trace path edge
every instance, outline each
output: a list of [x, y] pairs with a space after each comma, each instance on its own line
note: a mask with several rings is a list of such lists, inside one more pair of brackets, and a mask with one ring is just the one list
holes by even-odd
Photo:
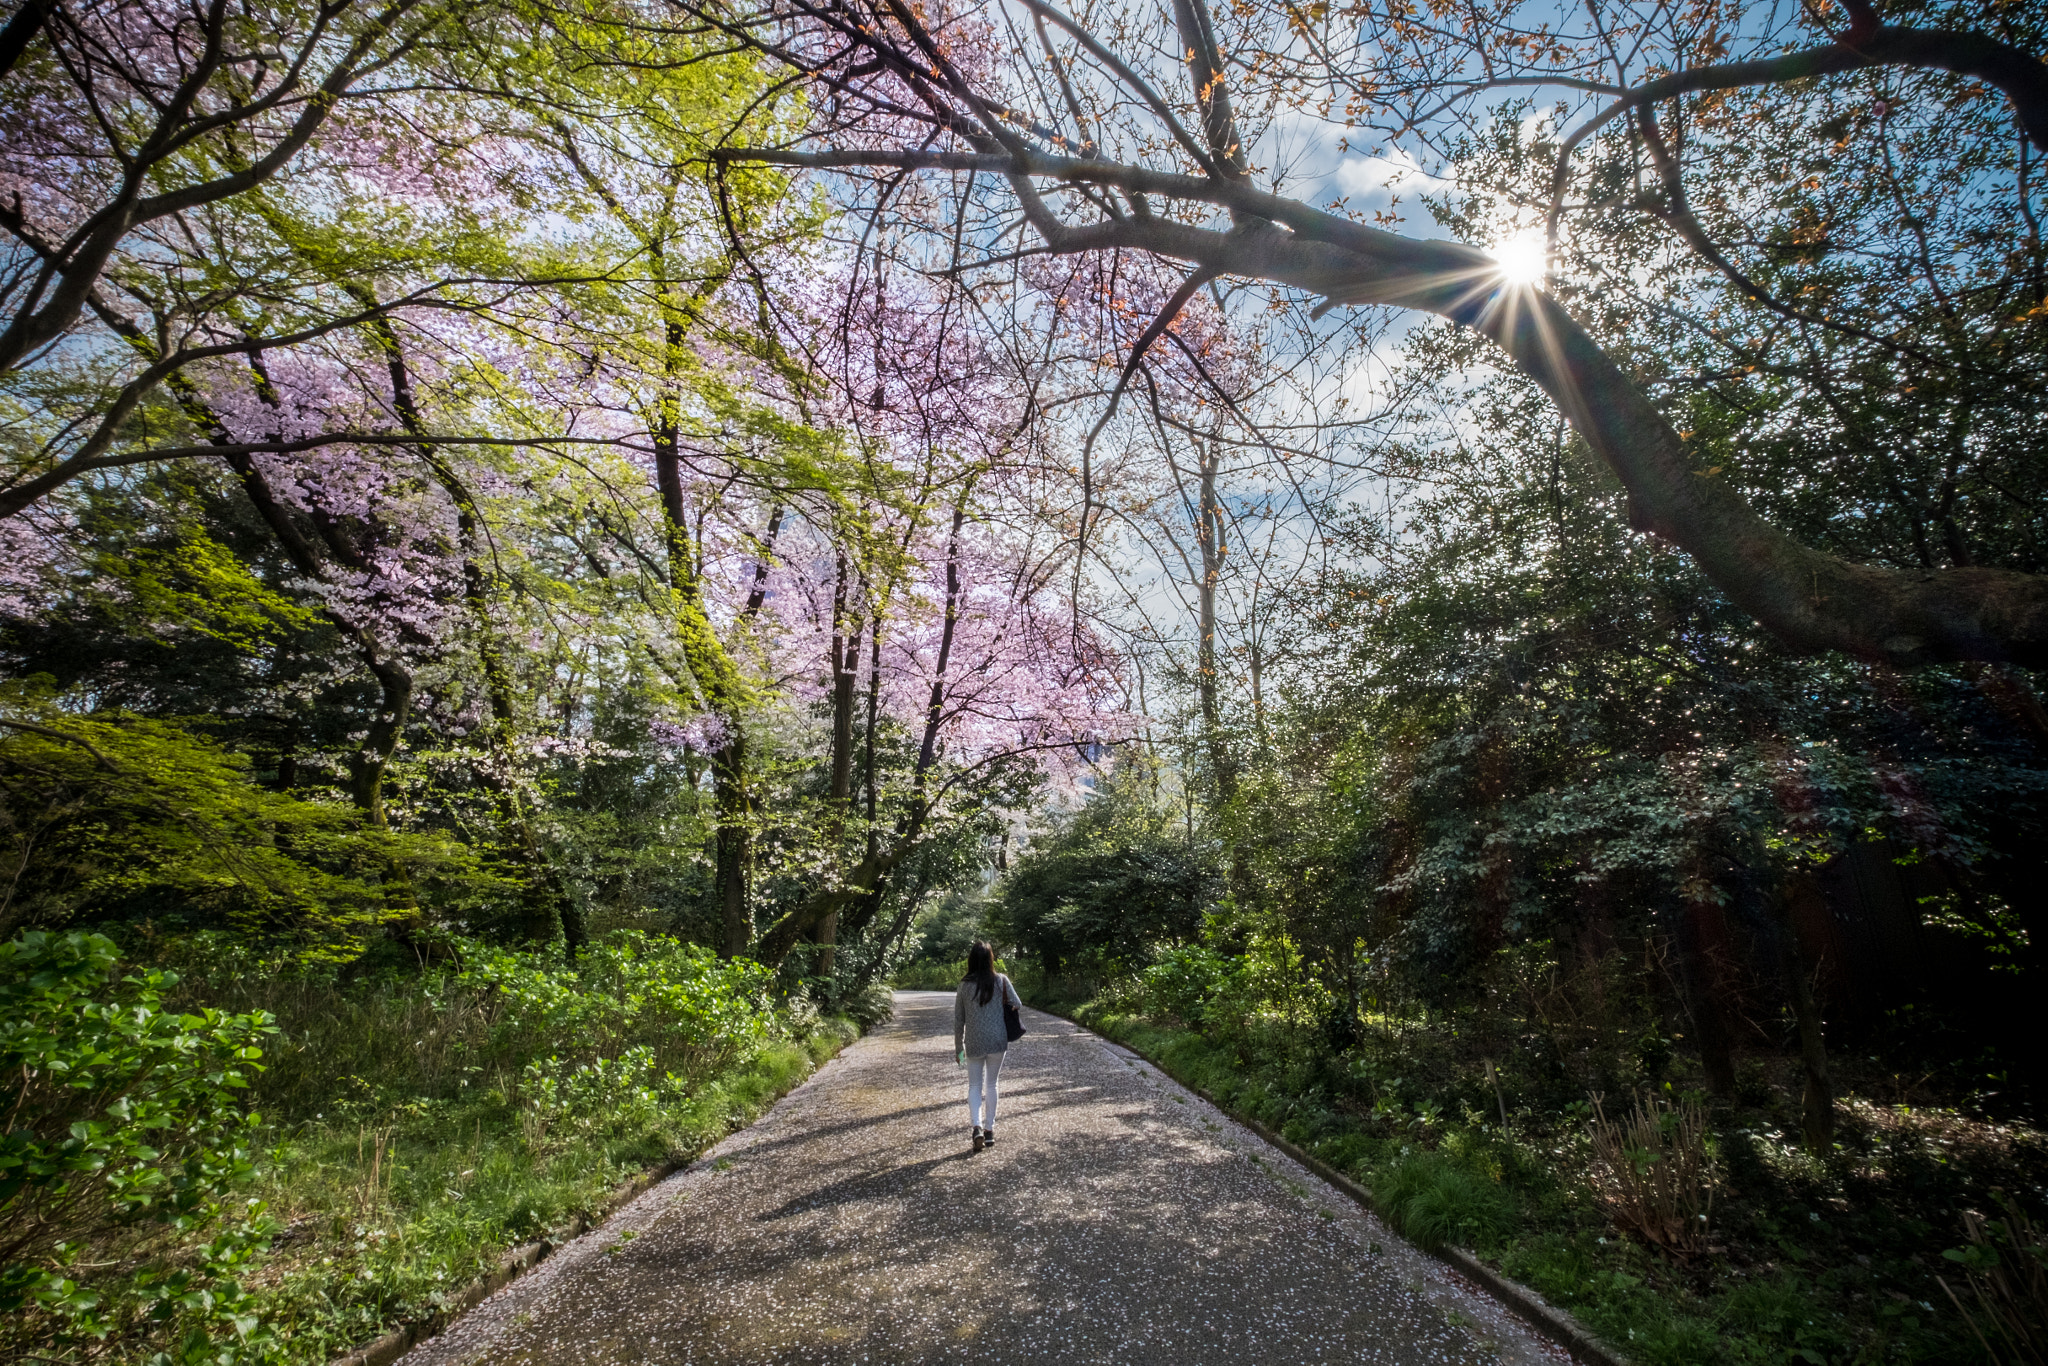
[[872, 1029], [866, 1029], [810, 1070], [804, 1077], [782, 1092], [746, 1125], [733, 1128], [693, 1155], [674, 1155], [614, 1188], [594, 1209], [576, 1215], [557, 1235], [514, 1247], [501, 1256], [493, 1270], [452, 1295], [431, 1318], [396, 1329], [329, 1361], [329, 1366], [391, 1366], [414, 1347], [444, 1334], [479, 1304], [613, 1216], [652, 1187], [695, 1164], [718, 1145], [756, 1125], [791, 1094], [811, 1082], [855, 1044], [868, 1036]]
[[[1478, 1283], [1528, 1325], [1566, 1350], [1574, 1361], [1596, 1366], [1633, 1366], [1632, 1362], [1598, 1337], [1566, 1311], [1552, 1305], [1532, 1289], [1500, 1274], [1468, 1250], [1449, 1246], [1434, 1252], [1416, 1248]], [[1214, 1107], [1378, 1217], [1382, 1217], [1369, 1189], [1254, 1119], [1225, 1104], [1206, 1090], [1180, 1082], [1166, 1066], [1133, 1045], [1112, 1039], [1067, 1014], [1035, 1004], [1031, 1008], [1060, 1019], [1104, 1043], [1135, 1056]]]

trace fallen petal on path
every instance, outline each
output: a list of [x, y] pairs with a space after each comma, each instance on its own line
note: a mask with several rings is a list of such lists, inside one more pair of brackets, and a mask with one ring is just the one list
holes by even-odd
[[971, 1151], [962, 1073], [951, 1057], [951, 993], [903, 992], [894, 1019], [844, 1052], [774, 1110], [404, 1358], [406, 1366], [529, 1366], [642, 1362], [697, 1366], [958, 1362], [1147, 1365], [1552, 1363], [1565, 1359], [1498, 1304], [1400, 1241], [1345, 1198], [1146, 1064], [1065, 1021], [1035, 1011], [1002, 1069], [996, 1147]]

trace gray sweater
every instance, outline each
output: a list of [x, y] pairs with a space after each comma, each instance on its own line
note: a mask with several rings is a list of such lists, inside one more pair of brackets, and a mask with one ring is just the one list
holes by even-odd
[[1021, 1001], [1006, 975], [997, 973], [996, 990], [985, 1004], [977, 1004], [979, 988], [971, 978], [961, 983], [956, 994], [955, 1023], [955, 1051], [971, 1057], [1007, 1052], [1008, 1040], [1003, 1013], [1005, 1001], [1021, 1010]]

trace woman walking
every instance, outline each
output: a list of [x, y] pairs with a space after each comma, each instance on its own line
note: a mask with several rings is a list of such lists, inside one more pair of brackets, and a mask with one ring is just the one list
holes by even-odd
[[976, 942], [969, 951], [967, 973], [956, 993], [955, 1028], [956, 1059], [968, 1068], [968, 1095], [973, 1149], [976, 1153], [995, 1142], [994, 1122], [997, 1105], [997, 1081], [1009, 1040], [1004, 1007], [1021, 1011], [1021, 1001], [1008, 977], [995, 972], [993, 947], [987, 942]]

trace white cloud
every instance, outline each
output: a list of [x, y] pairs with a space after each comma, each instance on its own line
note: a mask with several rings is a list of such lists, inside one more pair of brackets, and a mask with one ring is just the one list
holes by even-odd
[[1404, 151], [1396, 148], [1391, 156], [1347, 155], [1341, 159], [1331, 176], [1331, 182], [1340, 194], [1369, 200], [1390, 198], [1397, 193], [1404, 196], [1440, 190], [1447, 182], [1428, 174]]

